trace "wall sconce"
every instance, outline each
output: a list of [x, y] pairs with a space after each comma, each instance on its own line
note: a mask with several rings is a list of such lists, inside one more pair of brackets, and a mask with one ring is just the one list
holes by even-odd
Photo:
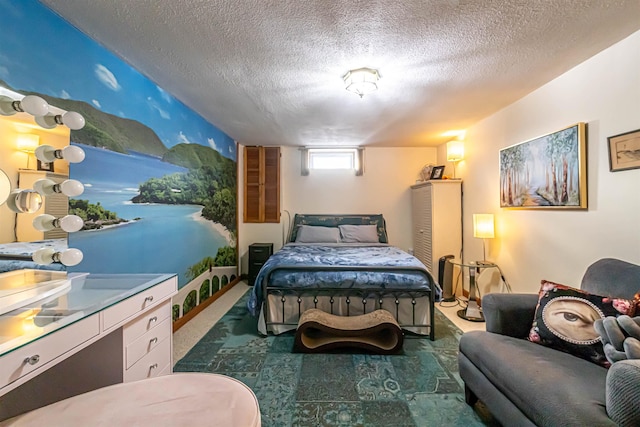
[[456, 179], [455, 174], [456, 176], [455, 170], [457, 162], [461, 161], [464, 157], [464, 141], [460, 140], [453, 140], [448, 142], [446, 146], [447, 150], [447, 161], [452, 162], [453, 164], [453, 179]]
[[356, 94], [362, 98], [365, 94], [372, 93], [378, 89], [377, 83], [380, 78], [380, 76], [377, 70], [369, 68], [361, 68], [359, 69], [351, 70], [346, 73], [343, 78], [347, 90]]
[[0, 115], [9, 116], [17, 113], [18, 112], [25, 112], [34, 116], [43, 116], [49, 113], [49, 104], [41, 97], [33, 95], [28, 95], [19, 100], [15, 100], [6, 96], [0, 96]]
[[83, 161], [85, 157], [85, 152], [79, 147], [70, 145], [62, 149], [57, 149], [49, 145], [40, 145], [35, 151], [35, 157], [44, 163], [50, 163], [58, 159], [64, 159], [71, 163], [78, 163]]
[[35, 191], [44, 196], [56, 194], [63, 194], [68, 197], [74, 197], [84, 193], [84, 186], [80, 181], [69, 179], [59, 183], [49, 179], [40, 179], [34, 182], [33, 187]]
[[35, 122], [45, 129], [52, 129], [59, 125], [64, 125], [73, 130], [78, 130], [83, 128], [85, 124], [85, 118], [80, 114], [73, 111], [69, 111], [61, 115], [51, 115], [51, 114], [35, 117]]
[[473, 234], [475, 238], [479, 238], [483, 239], [483, 260], [486, 261], [486, 252], [485, 243], [486, 239], [495, 237], [494, 226], [494, 214], [473, 214]]
[[11, 191], [6, 201], [8, 207], [15, 213], [33, 213], [37, 211], [41, 208], [43, 201], [42, 196], [37, 192], [31, 189], [16, 189]]
[[84, 221], [79, 216], [73, 215], [68, 215], [58, 218], [48, 214], [41, 214], [34, 218], [33, 223], [34, 228], [40, 231], [50, 231], [58, 227], [68, 233], [79, 231], [84, 226]]

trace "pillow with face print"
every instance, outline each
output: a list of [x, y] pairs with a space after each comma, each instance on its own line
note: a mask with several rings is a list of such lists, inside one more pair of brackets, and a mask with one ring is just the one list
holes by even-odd
[[593, 295], [581, 290], [544, 280], [543, 279], [533, 324], [528, 337], [529, 341], [551, 347], [561, 351], [566, 352], [606, 367], [611, 366], [605, 356], [600, 336], [592, 324], [598, 319], [602, 319], [608, 316], [618, 316], [624, 314], [631, 316], [635, 314], [635, 302], [631, 300]]

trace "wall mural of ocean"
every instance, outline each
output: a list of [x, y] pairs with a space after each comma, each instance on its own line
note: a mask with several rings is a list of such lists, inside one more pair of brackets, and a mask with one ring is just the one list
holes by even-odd
[[134, 153], [127, 155], [79, 144], [85, 150], [86, 158], [82, 163], [71, 165], [71, 177], [85, 183], [85, 191], [79, 198], [101, 206], [129, 222], [107, 227], [99, 230], [80, 231], [69, 235], [69, 246], [82, 250], [85, 257], [81, 264], [68, 270], [87, 271], [98, 273], [153, 273], [157, 272], [178, 273], [180, 286], [189, 281], [185, 275], [188, 268], [205, 255], [215, 257], [218, 249], [229, 244], [223, 235], [213, 227], [213, 222], [201, 218], [202, 205], [173, 205], [150, 203], [132, 203], [131, 199], [138, 194], [139, 185], [150, 178], [176, 173], [186, 173], [188, 169], [163, 162], [158, 158]]
[[[237, 255], [235, 246], [237, 177], [235, 141], [120, 58], [87, 36], [36, 0], [0, 1], [0, 78], [0, 86], [24, 95], [35, 94], [57, 107], [82, 114], [87, 122], [83, 129], [71, 131], [71, 143], [80, 145], [86, 152], [85, 162], [71, 165], [70, 177], [86, 184], [85, 193], [70, 201], [70, 212], [84, 218], [86, 229], [69, 235], [69, 246], [83, 250], [85, 260], [67, 270], [94, 273], [178, 273], [180, 288], [212, 266], [237, 266]], [[44, 134], [39, 143], [47, 144]]]

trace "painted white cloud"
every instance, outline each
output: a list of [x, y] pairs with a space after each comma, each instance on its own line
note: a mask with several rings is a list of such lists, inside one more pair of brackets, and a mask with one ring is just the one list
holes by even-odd
[[101, 108], [101, 105], [99, 101], [95, 99], [93, 99], [92, 102], [92, 104], [99, 108]]
[[4, 78], [8, 78], [10, 73], [9, 72], [8, 68], [3, 66], [0, 66], [0, 77]]
[[230, 144], [228, 147], [228, 152], [231, 154], [233, 154], [234, 151], [232, 146]]
[[147, 100], [149, 105], [151, 109], [156, 110], [163, 119], [170, 120], [170, 114], [166, 111], [161, 108], [155, 100], [148, 96]]
[[66, 90], [62, 90], [60, 94], [60, 98], [65, 99], [70, 99], [70, 95]]
[[184, 135], [182, 131], [181, 131], [178, 136], [178, 143], [180, 143], [191, 144], [192, 142], [188, 139], [186, 135]]
[[118, 92], [121, 88], [114, 74], [106, 67], [100, 64], [97, 64], [94, 70], [96, 75], [101, 82], [110, 89]]
[[215, 140], [212, 138], [208, 138], [207, 141], [210, 147], [217, 151], [221, 151], [220, 150], [217, 146]]
[[164, 101], [170, 104], [173, 102], [173, 97], [168, 93], [161, 88], [157, 86], [156, 87], [161, 96]]

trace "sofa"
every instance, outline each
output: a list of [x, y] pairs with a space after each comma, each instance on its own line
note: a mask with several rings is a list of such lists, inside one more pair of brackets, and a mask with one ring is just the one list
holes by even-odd
[[[459, 371], [465, 386], [465, 401], [472, 406], [480, 399], [498, 422], [505, 426], [640, 426], [640, 360], [625, 360], [616, 362], [608, 369], [592, 362], [527, 340], [533, 322], [539, 294], [486, 294], [482, 300], [482, 307], [486, 322], [486, 331], [466, 332], [461, 338], [459, 348]], [[580, 288], [592, 294], [632, 299], [640, 289], [640, 266], [616, 259], [606, 258], [597, 261], [588, 267], [582, 278]]]

